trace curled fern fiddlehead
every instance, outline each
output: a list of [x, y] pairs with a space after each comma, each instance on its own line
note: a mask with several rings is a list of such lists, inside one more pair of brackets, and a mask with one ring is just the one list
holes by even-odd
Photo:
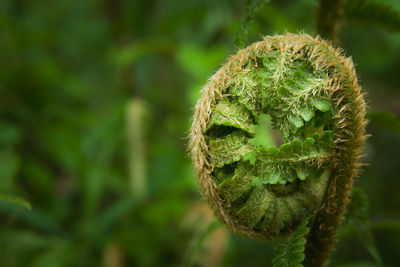
[[[357, 171], [361, 148], [364, 140], [365, 123], [364, 119], [365, 107], [351, 59], [344, 57], [340, 51], [321, 39], [305, 35], [286, 34], [281, 36], [265, 37], [263, 41], [255, 43], [237, 53], [209, 80], [197, 105], [191, 130], [191, 153], [201, 191], [220, 220], [237, 234], [258, 239], [271, 239], [292, 233], [306, 217], [312, 216], [306, 256], [312, 265], [322, 265], [326, 260], [332, 247], [336, 229], [340, 222], [352, 185], [352, 180]], [[268, 141], [263, 132], [273, 129], [281, 135], [284, 144], [278, 146]]]

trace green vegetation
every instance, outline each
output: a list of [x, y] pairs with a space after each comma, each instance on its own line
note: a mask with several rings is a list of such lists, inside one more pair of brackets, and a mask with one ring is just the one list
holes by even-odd
[[[209, 152], [211, 161], [214, 166], [214, 178], [220, 188], [225, 204], [233, 215], [250, 227], [262, 232], [267, 231], [269, 236], [286, 233], [320, 205], [329, 175], [321, 176], [325, 169], [332, 167], [334, 137], [332, 130], [333, 104], [330, 103], [329, 80], [327, 73], [315, 68], [311, 61], [299, 57], [290, 51], [276, 51], [259, 55], [233, 77], [225, 97], [216, 104], [212, 112], [210, 122], [206, 130], [209, 137]], [[285, 142], [278, 148], [272, 143], [267, 146], [253, 145], [253, 139], [263, 139], [256, 136], [256, 127], [260, 130], [260, 116], [267, 114], [271, 119], [271, 127], [278, 129]]]
[[[190, 137], [191, 153], [200, 189], [222, 223], [239, 235], [264, 240], [290, 235], [306, 217], [312, 216], [307, 246], [306, 265], [325, 266], [335, 242], [336, 230], [340, 225], [353, 183], [353, 177], [357, 172], [360, 155], [365, 139], [365, 105], [351, 59], [345, 57], [328, 43], [304, 34], [286, 34], [267, 37], [239, 51], [224, 64], [204, 87], [202, 95], [196, 106]], [[259, 117], [262, 113], [271, 116], [271, 125], [284, 139], [279, 149], [275, 146], [254, 146], [252, 140], [256, 128], [260, 127]]]
[[[268, 266], [276, 255], [275, 247], [282, 248], [275, 242], [261, 242], [235, 236], [220, 228], [213, 218], [197, 204], [201, 199], [187, 148], [191, 116], [201, 88], [236, 49], [235, 41], [243, 47], [268, 35], [302, 32], [316, 34], [318, 0], [270, 1], [258, 7], [259, 1], [251, 1], [246, 16], [246, 1], [238, 0], [161, 0], [97, 0], [79, 1], [63, 0], [51, 1], [1, 0], [0, 9], [0, 266], [10, 267], [29, 266], [35, 267], [94, 266], [192, 266], [207, 260], [217, 266]], [[400, 165], [399, 110], [400, 31], [398, 21], [400, 5], [398, 0], [382, 0], [354, 1], [346, 0], [336, 41], [356, 63], [360, 83], [367, 94], [369, 125], [367, 131], [370, 135], [366, 145], [363, 170], [356, 180], [356, 187], [362, 189], [369, 205], [360, 200], [347, 212], [330, 266], [398, 266], [400, 261], [398, 250], [400, 237], [400, 201], [398, 171]], [[311, 102], [292, 119], [285, 117], [294, 126], [307, 123], [327, 112], [323, 94], [322, 101]], [[240, 122], [252, 146], [279, 146], [284, 141], [273, 135], [263, 142], [257, 136], [266, 132], [244, 120]], [[252, 168], [251, 162], [257, 165], [255, 157], [249, 155], [237, 172]], [[185, 224], [194, 213], [205, 219], [189, 220], [192, 224]], [[309, 79], [319, 78], [322, 73], [311, 73]], [[230, 190], [230, 196], [233, 200], [240, 193]], [[228, 122], [216, 117], [215, 125]], [[302, 143], [313, 134], [301, 133], [305, 137]], [[260, 117], [268, 128], [268, 119]], [[230, 187], [228, 181], [220, 186]], [[248, 186], [257, 186], [260, 180]]]
[[308, 219], [307, 217], [299, 226], [296, 231], [278, 255], [273, 259], [272, 264], [273, 267], [302, 267], [302, 263], [304, 259], [304, 254], [303, 252], [305, 248], [306, 240], [305, 236], [308, 234], [310, 229], [307, 227]]

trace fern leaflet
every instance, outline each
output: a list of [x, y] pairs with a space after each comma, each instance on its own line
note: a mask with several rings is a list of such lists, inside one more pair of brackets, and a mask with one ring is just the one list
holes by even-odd
[[302, 263], [305, 257], [304, 252], [306, 241], [305, 237], [309, 232], [310, 229], [307, 226], [310, 218], [306, 218], [300, 225], [288, 242], [281, 251], [272, 261], [272, 267], [303, 267]]

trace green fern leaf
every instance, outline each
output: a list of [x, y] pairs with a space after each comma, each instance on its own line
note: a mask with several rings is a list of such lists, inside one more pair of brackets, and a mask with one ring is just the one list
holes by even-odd
[[252, 121], [253, 121], [251, 114], [246, 108], [239, 103], [235, 103], [228, 99], [223, 99], [216, 107], [211, 119], [210, 126], [209, 124], [208, 129], [212, 128], [214, 125], [231, 126], [236, 128], [241, 129], [249, 133], [254, 135], [255, 133]]
[[[251, 166], [246, 162], [243, 161], [239, 162], [237, 167], [234, 171], [234, 173], [231, 178], [222, 181], [219, 185], [221, 189], [221, 193], [226, 201], [232, 202], [236, 200], [246, 192], [253, 186], [254, 182], [254, 174]], [[220, 180], [228, 175], [221, 170], [218, 174], [221, 176]]]
[[214, 140], [210, 141], [209, 150], [210, 148], [210, 155], [212, 159], [216, 164], [216, 167], [222, 167], [225, 165], [238, 161], [253, 151], [253, 146], [250, 144], [248, 144], [247, 137], [244, 132], [237, 131], [227, 135], [225, 138], [218, 138]]
[[[315, 124], [315, 117], [317, 113], [324, 113], [331, 110], [332, 114], [334, 111], [330, 104], [328, 92], [325, 90], [327, 79], [327, 74], [320, 71], [316, 71], [310, 62], [302, 58], [294, 59], [284, 53], [273, 52], [262, 56], [262, 67], [251, 64], [247, 65], [248, 75], [240, 75], [236, 81], [236, 86], [230, 87], [230, 93], [238, 98], [238, 102], [240, 103], [252, 113], [257, 121], [259, 113], [266, 113], [271, 115], [273, 127], [279, 129], [283, 134], [285, 141], [295, 138], [298, 134], [297, 131], [305, 125], [310, 126]], [[256, 84], [263, 85], [259, 88], [270, 88], [273, 90], [253, 90]], [[262, 102], [262, 106], [258, 105]]]
[[24, 199], [23, 199], [19, 197], [9, 195], [5, 194], [0, 194], [0, 201], [2, 201], [17, 204], [29, 210], [33, 209], [32, 208], [30, 203]]
[[[227, 135], [225, 138], [218, 138], [210, 141], [210, 156], [218, 168], [243, 160], [247, 160], [251, 164], [242, 164], [236, 169], [244, 169], [246, 173], [262, 177], [259, 181], [263, 184], [284, 184], [295, 181], [297, 179], [303, 181], [309, 177], [319, 177], [321, 174], [319, 162], [326, 162], [331, 155], [331, 144], [333, 139], [333, 135], [332, 131], [325, 131], [321, 134], [315, 134], [311, 137], [304, 140], [296, 139], [286, 144], [281, 145], [279, 149], [272, 146], [267, 148], [262, 146], [255, 146], [249, 143], [246, 134], [240, 130]], [[221, 170], [217, 176], [217, 181], [222, 182], [221, 185], [228, 181], [221, 181], [219, 177], [229, 177]], [[256, 158], [254, 164], [251, 162], [250, 158]], [[236, 175], [241, 175], [243, 170], [240, 170]], [[236, 181], [235, 176], [229, 181]], [[252, 168], [248, 165], [255, 165], [253, 170]], [[245, 180], [247, 186], [247, 180]]]
[[311, 138], [307, 138], [304, 142], [298, 139], [294, 140], [289, 143], [281, 145], [280, 149], [273, 147], [267, 148], [269, 149], [262, 148], [258, 150], [258, 159], [255, 164], [257, 169], [257, 175], [263, 178], [262, 183], [267, 184], [285, 184], [288, 182], [292, 182], [296, 179], [304, 180], [311, 176], [318, 176], [318, 164], [313, 168], [311, 163], [315, 163], [324, 161], [331, 156], [330, 145], [333, 139], [333, 133], [330, 131], [324, 131], [321, 135], [315, 134]]
[[302, 267], [302, 263], [305, 257], [304, 252], [306, 241], [305, 237], [309, 232], [309, 227], [307, 227], [308, 221], [309, 223], [309, 218], [306, 218], [299, 226], [292, 236], [280, 251], [277, 255], [272, 261], [272, 267], [291, 267], [295, 266], [298, 267]]

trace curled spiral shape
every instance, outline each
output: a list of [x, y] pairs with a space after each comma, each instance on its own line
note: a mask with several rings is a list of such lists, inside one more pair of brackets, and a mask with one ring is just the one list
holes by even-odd
[[202, 91], [202, 97], [197, 103], [191, 130], [190, 143], [191, 154], [201, 192], [222, 222], [236, 233], [240, 235], [262, 240], [276, 238], [292, 233], [305, 218], [312, 216], [308, 251], [311, 255], [316, 248], [325, 252], [314, 261], [323, 262], [331, 250], [337, 227], [340, 223], [359, 164], [360, 153], [365, 137], [365, 105], [351, 59], [344, 57], [339, 49], [335, 49], [326, 41], [303, 34], [289, 34], [267, 37], [238, 52], [213, 75]]

